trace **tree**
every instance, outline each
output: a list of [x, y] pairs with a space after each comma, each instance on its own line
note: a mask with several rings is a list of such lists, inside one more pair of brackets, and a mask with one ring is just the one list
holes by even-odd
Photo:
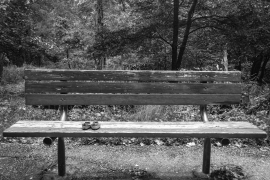
[[104, 51], [105, 51], [104, 46], [104, 36], [103, 38], [104, 30], [104, 24], [103, 19], [104, 15], [103, 4], [103, 0], [97, 0], [96, 7], [97, 16], [96, 25], [96, 42], [100, 44], [100, 49], [98, 49], [96, 50], [98, 54], [98, 62], [96, 62], [97, 67], [99, 67], [96, 69], [102, 69], [106, 64], [106, 59]]
[[173, 42], [171, 46], [172, 46], [172, 65], [171, 69], [174, 70], [178, 69], [177, 68], [177, 59], [178, 45], [179, 23], [179, 0], [174, 0], [173, 22]]
[[57, 67], [82, 68], [94, 68], [98, 64], [100, 70], [105, 63], [134, 68], [169, 69], [177, 70], [182, 69], [207, 69], [216, 70], [216, 65], [220, 64], [226, 50], [227, 57], [230, 69], [248, 62], [252, 64], [251, 77], [263, 82], [265, 71], [269, 63], [269, 2], [258, 0], [239, 1], [233, 0], [220, 1], [176, 0], [172, 1], [166, 0], [146, 0], [142, 1], [118, 0], [107, 1], [73, 0], [66, 1], [62, 0], [57, 1], [49, 0], [28, 0], [1, 1], [0, 10], [1, 14], [0, 19], [0, 53], [8, 58], [12, 64], [20, 66], [24, 63], [39, 65], [43, 65], [50, 61], [56, 63]]
[[8, 58], [10, 63], [17, 65], [21, 65], [27, 61], [29, 54], [31, 54], [37, 50], [37, 48], [33, 42], [32, 36], [31, 20], [27, 17], [31, 16], [31, 12], [30, 8], [27, 4], [27, 1], [21, 0], [23, 1], [16, 0], [12, 1], [2, 1], [0, 4], [0, 30], [1, 28], [0, 37], [0, 55], [1, 59], [0, 66], [1, 72], [0, 76], [2, 76], [4, 62], [3, 62], [5, 58]]
[[[187, 43], [190, 32], [190, 30], [192, 23], [192, 17], [194, 13], [196, 6], [198, 2], [198, 0], [193, 0], [192, 4], [189, 11], [188, 10], [188, 14], [186, 26], [182, 42], [180, 48], [179, 52], [176, 64], [173, 63], [172, 70], [175, 70], [180, 69], [183, 58], [184, 52], [186, 48]], [[175, 62], [176, 60], [173, 59], [174, 57], [173, 58], [172, 62]], [[176, 27], [177, 26], [174, 26], [174, 31]], [[178, 31], [178, 28], [177, 29]]]
[[[169, 49], [167, 46], [171, 47], [171, 58], [172, 60], [171, 65], [173, 70], [179, 69], [180, 67], [187, 42], [192, 22], [192, 17], [194, 13], [196, 5], [198, 1], [197, 0], [193, 0], [190, 6], [188, 13], [187, 19], [179, 19], [179, 10], [180, 6], [185, 12], [188, 8], [189, 2], [186, 6], [182, 6], [186, 1], [179, 2], [179, 0], [175, 0], [173, 5], [168, 1], [154, 1], [154, 3], [147, 1], [137, 2], [130, 5], [133, 6], [133, 11], [131, 15], [135, 19], [133, 23], [134, 25], [113, 32], [107, 32], [106, 36], [105, 49], [111, 49], [111, 44], [119, 44], [117, 52], [121, 53], [128, 46], [132, 44], [133, 48], [139, 49], [138, 53], [146, 53], [147, 51], [149, 58], [151, 55], [150, 51], [154, 51], [154, 47], [149, 44], [157, 44], [165, 49]], [[182, 43], [178, 55], [179, 43], [178, 45], [179, 33], [180, 29], [184, 28], [185, 30]], [[173, 21], [170, 19], [172, 14], [174, 15]], [[181, 18], [185, 17], [185, 14], [181, 14]], [[174, 27], [171, 29], [167, 28], [169, 27]], [[161, 52], [165, 52], [166, 57], [167, 52], [163, 51]], [[171, 9], [173, 8], [173, 14]], [[124, 47], [121, 49], [119, 48]]]
[[269, 22], [269, 7], [270, 3], [263, 1], [240, 1], [235, 4], [235, 8], [228, 11], [226, 15], [223, 19], [219, 18], [220, 19], [214, 23], [218, 26], [222, 28], [221, 34], [226, 38], [228, 50], [231, 59], [235, 59], [235, 60], [239, 66], [246, 61], [251, 62], [253, 67], [250, 70], [250, 75], [251, 79], [258, 81], [259, 84], [262, 84], [265, 71], [268, 61], [269, 63], [270, 54], [269, 43], [270, 45], [269, 36], [270, 25]]

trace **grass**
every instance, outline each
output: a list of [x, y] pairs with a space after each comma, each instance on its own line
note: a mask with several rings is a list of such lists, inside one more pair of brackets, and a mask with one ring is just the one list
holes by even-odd
[[136, 109], [135, 113], [129, 115], [131, 121], [197, 121], [199, 118], [199, 111], [198, 107], [194, 106], [181, 106], [183, 105], [175, 106], [177, 105], [170, 106], [152, 105], [148, 105], [146, 106], [138, 106]]

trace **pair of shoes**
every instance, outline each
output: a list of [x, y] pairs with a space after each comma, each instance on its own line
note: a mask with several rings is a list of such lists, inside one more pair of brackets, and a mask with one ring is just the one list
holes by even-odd
[[100, 124], [96, 121], [94, 121], [91, 125], [91, 122], [86, 122], [82, 124], [82, 129], [84, 130], [93, 129], [91, 130], [96, 130], [100, 128]]

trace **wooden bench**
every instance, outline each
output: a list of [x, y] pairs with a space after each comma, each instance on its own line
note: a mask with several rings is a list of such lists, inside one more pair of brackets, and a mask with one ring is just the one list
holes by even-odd
[[[203, 165], [202, 172], [206, 174], [210, 173], [210, 161], [211, 147], [210, 138], [266, 138], [266, 133], [255, 126], [247, 122], [209, 122], [207, 118], [206, 109], [206, 105], [211, 104], [236, 104], [240, 102], [241, 98], [240, 77], [242, 73], [234, 71], [233, 72], [179, 71], [139, 71], [73, 70], [61, 70], [36, 69], [32, 70], [25, 70], [25, 93], [26, 105], [60, 105], [61, 109], [61, 117], [59, 121], [19, 121], [3, 132], [4, 137], [58, 137], [58, 172], [60, 176], [64, 176], [66, 172], [65, 165], [65, 152], [64, 137], [170, 137], [181, 138], [192, 137], [205, 138], [203, 157]], [[201, 122], [185, 122], [181, 119], [177, 122], [100, 122], [101, 128], [98, 130], [82, 130], [82, 121], [67, 121], [67, 105], [200, 105]]]

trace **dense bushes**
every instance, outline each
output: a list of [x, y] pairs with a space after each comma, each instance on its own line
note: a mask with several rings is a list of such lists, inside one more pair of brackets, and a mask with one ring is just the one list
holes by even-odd
[[24, 69], [25, 68], [21, 67], [20, 68], [15, 65], [12, 65], [4, 67], [2, 80], [1, 84], [3, 85], [4, 84], [13, 84], [18, 83], [22, 81], [23, 81]]

